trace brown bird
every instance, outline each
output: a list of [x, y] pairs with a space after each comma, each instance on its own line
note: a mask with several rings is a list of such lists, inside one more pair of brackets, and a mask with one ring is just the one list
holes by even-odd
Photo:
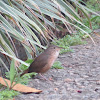
[[61, 49], [63, 48], [54, 45], [50, 45], [46, 50], [37, 57], [35, 59], [31, 64], [28, 69], [28, 70], [25, 71], [21, 76], [26, 73], [28, 72], [29, 73], [33, 72], [40, 73], [40, 74], [43, 73], [47, 72], [52, 66], [54, 62], [58, 56], [60, 51], [60, 49]]

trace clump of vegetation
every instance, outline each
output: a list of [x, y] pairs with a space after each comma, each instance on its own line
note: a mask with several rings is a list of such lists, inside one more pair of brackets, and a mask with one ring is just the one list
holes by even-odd
[[[100, 14], [99, 10], [100, 12], [100, 5], [98, 0], [88, 0], [86, 3], [88, 8], [89, 8], [94, 11], [98, 14], [98, 11]], [[96, 29], [98, 29], [100, 25], [100, 16], [98, 16], [94, 14], [91, 14], [90, 12], [90, 22], [91, 20], [93, 30]], [[88, 26], [88, 24], [89, 24], [87, 19], [83, 19], [86, 26]]]
[[65, 67], [63, 67], [61, 62], [57, 61], [53, 64], [52, 68], [59, 69], [63, 69]]
[[[91, 15], [90, 19], [92, 26], [93, 31], [94, 30], [99, 28], [100, 26], [100, 16], [92, 15]], [[85, 25], [88, 26], [89, 26], [89, 24], [88, 20], [84, 18], [83, 20]], [[84, 28], [88, 33], [91, 33], [91, 30], [88, 30]]]
[[80, 35], [75, 35], [69, 36], [71, 35], [67, 35], [65, 36], [61, 39], [57, 40], [57, 39], [54, 40], [56, 41], [51, 43], [60, 47], [65, 48], [61, 50], [60, 54], [68, 52], [73, 51], [70, 47], [70, 46], [83, 44], [87, 43], [80, 38], [85, 35], [78, 36]]
[[87, 7], [95, 11], [100, 11], [100, 7], [99, 0], [87, 0], [86, 5], [87, 3]]
[[[19, 70], [27, 70], [28, 68], [29, 67], [23, 64], [21, 64], [19, 68], [21, 69]], [[31, 64], [33, 61], [33, 59], [28, 59], [24, 62]]]
[[0, 91], [0, 100], [7, 100], [11, 99], [9, 100], [14, 99], [12, 98], [20, 94], [19, 92], [12, 90], [8, 91], [10, 90], [6, 89], [2, 91]]

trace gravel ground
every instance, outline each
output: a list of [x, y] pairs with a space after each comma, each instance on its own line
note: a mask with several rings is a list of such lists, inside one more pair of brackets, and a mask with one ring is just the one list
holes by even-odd
[[44, 75], [45, 77], [49, 79], [49, 78], [53, 79], [51, 81], [47, 81], [39, 79], [31, 79], [28, 85], [31, 87], [39, 89], [43, 91], [39, 94], [33, 94], [35, 93], [27, 94], [22, 94], [16, 97], [15, 99], [18, 100], [100, 100], [100, 37], [94, 35], [93, 37], [95, 42], [96, 42], [96, 44], [95, 46], [89, 38], [87, 39], [87, 43], [88, 44], [84, 45], [73, 46], [74, 52], [64, 54], [59, 56], [59, 57], [57, 60], [61, 61], [64, 66], [64, 69], [51, 69], [46, 73]]

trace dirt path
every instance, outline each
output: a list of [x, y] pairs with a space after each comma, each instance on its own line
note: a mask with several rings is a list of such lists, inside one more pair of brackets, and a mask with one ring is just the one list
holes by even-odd
[[29, 82], [29, 86], [39, 89], [41, 89], [43, 92], [39, 94], [22, 94], [15, 98], [17, 100], [100, 100], [100, 37], [94, 36], [94, 39], [96, 43], [96, 45], [95, 47], [90, 39], [87, 39], [88, 44], [84, 45], [73, 46], [74, 52], [72, 53], [67, 53], [59, 56], [58, 60], [62, 62], [65, 66], [64, 65], [64, 69], [52, 69], [47, 72], [44, 76], [48, 78], [53, 78], [53, 81], [50, 82], [38, 79], [33, 79]]

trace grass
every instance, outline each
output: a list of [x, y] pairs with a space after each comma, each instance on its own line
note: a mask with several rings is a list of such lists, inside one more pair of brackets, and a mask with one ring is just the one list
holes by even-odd
[[63, 69], [65, 67], [63, 67], [61, 62], [57, 61], [53, 64], [52, 68], [59, 69]]
[[6, 89], [2, 91], [0, 91], [0, 100], [13, 100], [13, 96], [14, 97], [20, 94], [19, 92], [12, 90], [8, 91], [10, 90]]
[[73, 52], [73, 51], [70, 47], [70, 46], [79, 45], [87, 43], [86, 42], [82, 40], [82, 37], [86, 35], [84, 34], [80, 34], [82, 35], [76, 34], [78, 35], [71, 35], [73, 36], [67, 35], [63, 37], [63, 38], [58, 40], [56, 39], [54, 40], [56, 41], [51, 43], [60, 47], [61, 47], [65, 48], [61, 50], [60, 54], [66, 53], [67, 52], [71, 52], [69, 51]]
[[[87, 7], [94, 11], [98, 13], [98, 10], [100, 14], [100, 1], [98, 0], [87, 0], [86, 5], [87, 3]], [[92, 21], [92, 26], [93, 30], [96, 29], [100, 28], [100, 16], [99, 16], [92, 14], [93, 15], [89, 14], [92, 15], [90, 17], [91, 23]], [[87, 19], [84, 19], [85, 25], [87, 25], [88, 24]]]
[[[81, 27], [78, 23], [78, 26], [84, 30], [89, 33], [92, 33], [92, 31], [93, 30], [99, 29], [100, 27], [100, 16], [95, 15], [95, 14], [87, 12], [90, 13], [88, 15], [90, 19], [92, 25], [92, 30], [90, 29], [87, 29], [82, 26]], [[100, 15], [100, 4], [99, 0], [87, 0], [86, 5], [89, 9], [93, 11], [98, 13], [98, 11]], [[85, 17], [83, 17], [82, 20], [83, 24], [87, 26], [88, 27], [90, 27], [90, 24], [87, 18]], [[82, 33], [80, 30], [79, 35], [80, 33], [81, 32]], [[99, 3], [98, 4], [98, 2], [99, 2]], [[75, 22], [75, 24], [76, 24], [76, 23]]]
[[99, 2], [98, 4], [99, 0], [87, 0], [86, 4], [88, 5], [86, 6], [92, 10], [96, 11], [100, 11], [100, 6]]

